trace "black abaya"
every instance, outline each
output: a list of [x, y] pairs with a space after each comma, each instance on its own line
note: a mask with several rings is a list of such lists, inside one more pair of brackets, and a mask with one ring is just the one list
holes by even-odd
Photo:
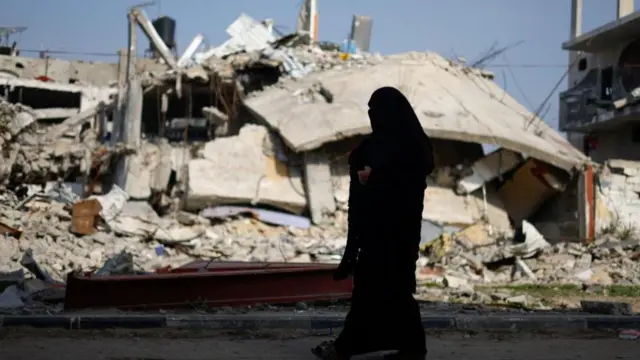
[[[358, 210], [349, 212], [349, 235], [345, 256], [353, 260], [354, 248], [358, 249], [354, 272], [354, 286], [351, 309], [346, 319], [344, 328], [334, 345], [337, 352], [346, 358], [358, 354], [386, 350], [397, 350], [403, 353], [421, 356], [427, 353], [424, 330], [422, 326], [419, 307], [413, 296], [416, 285], [415, 272], [418, 253], [426, 176], [433, 170], [433, 159], [430, 141], [423, 131], [408, 101], [398, 90], [391, 88], [381, 88], [374, 93], [369, 105], [373, 131], [373, 136], [356, 149], [350, 163], [351, 182], [350, 193], [350, 206]], [[373, 169], [366, 185], [359, 185], [357, 173], [365, 163]]]

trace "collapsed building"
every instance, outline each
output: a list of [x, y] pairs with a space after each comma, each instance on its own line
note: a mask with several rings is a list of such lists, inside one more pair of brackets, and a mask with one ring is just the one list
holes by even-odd
[[[201, 51], [202, 35], [196, 36], [180, 57], [175, 54], [175, 22], [167, 17], [151, 22], [140, 8], [129, 12], [130, 29], [140, 26], [150, 41], [150, 58], [136, 58], [137, 41], [134, 30], [115, 64], [0, 56], [1, 127], [3, 164], [0, 173], [11, 204], [0, 221], [8, 234], [21, 234], [22, 241], [6, 244], [7, 267], [19, 260], [15, 253], [29, 247], [21, 242], [45, 231], [45, 251], [56, 253], [52, 259], [40, 259], [46, 269], [60, 277], [73, 269], [96, 267], [110, 256], [123, 250], [135, 252], [133, 262], [146, 271], [177, 265], [195, 257], [250, 261], [337, 261], [345, 240], [345, 211], [348, 198], [348, 153], [370, 130], [366, 104], [371, 93], [380, 86], [395, 86], [406, 94], [433, 142], [437, 168], [426, 191], [422, 233], [423, 249], [448, 248], [451, 234], [478, 256], [490, 246], [494, 251], [478, 260], [459, 256], [457, 267], [465, 268], [516, 258], [525, 279], [544, 282], [554, 275], [536, 276], [524, 261], [554, 242], [594, 240], [602, 202], [594, 200], [593, 163], [552, 128], [494, 83], [492, 73], [435, 54], [412, 52], [387, 56], [361, 52], [341, 51], [329, 44], [309, 44], [308, 34], [275, 35], [268, 25], [243, 14], [226, 29], [231, 38], [222, 45]], [[211, 227], [213, 222], [248, 212], [259, 222], [282, 226], [277, 231], [260, 226], [248, 231], [246, 223], [227, 222], [224, 228]], [[508, 278], [474, 270], [468, 276], [474, 281], [504, 281]], [[523, 234], [532, 247], [521, 253], [510, 251], [513, 239]], [[585, 268], [567, 269], [567, 281], [585, 281]], [[44, 208], [56, 216], [22, 218], [21, 211], [35, 212]], [[52, 182], [74, 182], [75, 195]], [[430, 268], [447, 256], [433, 256], [421, 265]], [[482, 145], [492, 145], [498, 149], [486, 154]], [[47, 223], [57, 230], [43, 230]], [[576, 257], [588, 251], [581, 248]]]

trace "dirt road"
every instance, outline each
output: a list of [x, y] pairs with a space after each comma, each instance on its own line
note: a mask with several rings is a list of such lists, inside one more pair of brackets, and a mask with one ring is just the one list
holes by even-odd
[[[236, 359], [273, 360], [314, 359], [308, 349], [328, 336], [311, 336], [302, 333], [282, 332], [233, 334], [217, 332], [161, 332], [157, 331], [143, 332], [76, 332], [21, 330], [9, 332], [0, 332], [0, 359], [58, 360], [65, 359], [92, 360], [200, 360], [209, 359], [232, 360]], [[637, 359], [640, 349], [640, 340], [619, 340], [616, 333], [606, 333], [594, 335], [500, 334], [482, 334], [441, 333], [429, 335], [429, 359], [448, 360], [473, 359], [510, 360], [528, 360], [619, 359]], [[359, 357], [359, 359], [379, 359], [380, 356]]]

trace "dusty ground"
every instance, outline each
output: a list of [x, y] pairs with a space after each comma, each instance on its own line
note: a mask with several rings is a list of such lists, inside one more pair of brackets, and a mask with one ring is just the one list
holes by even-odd
[[[327, 334], [311, 336], [307, 333], [283, 332], [256, 333], [182, 332], [153, 331], [145, 332], [87, 332], [14, 330], [0, 333], [0, 359], [56, 360], [61, 359], [96, 360], [144, 360], [265, 359], [282, 360], [315, 359], [308, 350], [320, 341], [328, 338]], [[618, 359], [635, 359], [640, 351], [640, 340], [619, 340], [616, 333], [582, 334], [485, 334], [433, 333], [428, 336], [430, 351], [428, 359], [451, 360], [469, 359], [514, 360], [529, 360]], [[381, 356], [367, 356], [358, 359], [379, 359]]]

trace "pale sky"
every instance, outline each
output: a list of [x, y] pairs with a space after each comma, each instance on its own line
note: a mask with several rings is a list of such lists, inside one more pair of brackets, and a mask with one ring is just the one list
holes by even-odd
[[[340, 42], [349, 34], [352, 14], [372, 16], [373, 20], [372, 51], [387, 54], [408, 51], [436, 51], [443, 55], [464, 57], [470, 62], [479, 59], [495, 42], [500, 47], [523, 41], [520, 45], [506, 52], [506, 59], [501, 56], [488, 65], [497, 74], [496, 81], [525, 106], [534, 110], [542, 103], [566, 69], [568, 54], [561, 50], [561, 44], [569, 36], [570, 0], [360, 0], [318, 0], [320, 21], [319, 30], [321, 40]], [[116, 61], [115, 54], [118, 49], [126, 47], [127, 37], [126, 10], [143, 0], [4, 0], [0, 13], [0, 26], [25, 26], [29, 28], [17, 38], [24, 55], [38, 56], [37, 52], [30, 53], [23, 50], [48, 50], [81, 53], [86, 55], [51, 55], [56, 57], [101, 61]], [[160, 4], [146, 9], [149, 16], [168, 15], [176, 19], [178, 48], [182, 50], [196, 34], [202, 33], [210, 44], [220, 44], [229, 37], [224, 30], [242, 11], [256, 19], [273, 18], [281, 31], [293, 31], [301, 0], [161, 0]], [[584, 32], [615, 19], [616, 0], [584, 0]], [[544, 119], [557, 129], [557, 95], [553, 95]], [[140, 46], [148, 47], [146, 38], [140, 33]], [[97, 56], [86, 53], [114, 54]], [[636, 0], [636, 8], [640, 7], [640, 0]]]

